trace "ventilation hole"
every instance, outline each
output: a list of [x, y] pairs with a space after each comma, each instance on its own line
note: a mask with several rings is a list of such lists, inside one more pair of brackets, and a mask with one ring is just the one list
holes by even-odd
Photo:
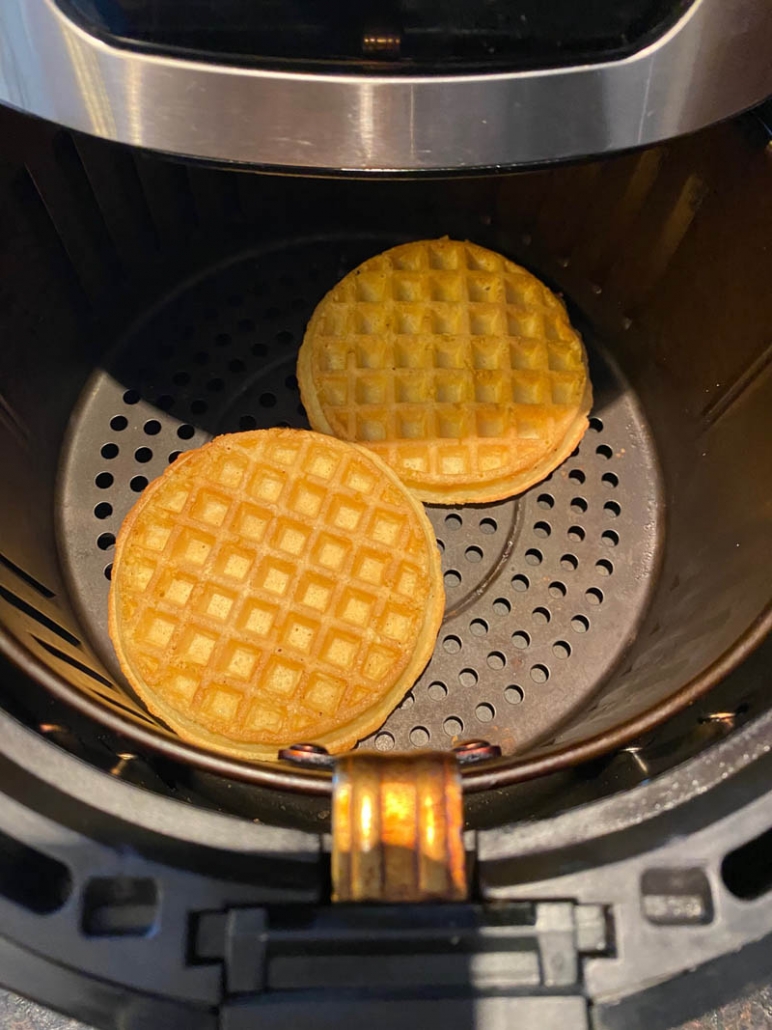
[[584, 472], [578, 469], [574, 469], [569, 472], [568, 478], [580, 484], [584, 484], [586, 477]]
[[446, 653], [453, 654], [460, 652], [462, 645], [460, 638], [454, 635], [448, 635], [443, 640], [443, 648]]
[[538, 625], [545, 625], [549, 623], [551, 619], [551, 614], [548, 609], [542, 607], [538, 607], [533, 610], [532, 615], [533, 621]]
[[443, 540], [437, 539], [436, 544], [440, 554], [444, 554], [445, 550], [445, 545]]
[[571, 647], [566, 641], [558, 641], [553, 644], [552, 649], [553, 654], [559, 659], [563, 660], [569, 658], [571, 653]]
[[216, 336], [214, 341], [216, 346], [222, 347], [230, 344], [232, 340], [231, 336], [225, 333], [221, 333]]
[[558, 581], [554, 581], [549, 584], [548, 591], [551, 597], [560, 598], [565, 597], [567, 591], [565, 585]]
[[125, 430], [128, 424], [128, 421], [124, 415], [115, 415], [110, 421], [110, 427], [115, 431], [121, 431]]
[[537, 537], [544, 538], [549, 537], [551, 533], [551, 527], [547, 522], [541, 521], [535, 524], [533, 528], [534, 533]]
[[173, 463], [180, 455], [182, 452], [179, 450], [175, 450], [170, 453], [167, 460], [169, 464]]
[[529, 579], [523, 575], [515, 575], [512, 580], [512, 585], [515, 590], [519, 592], [524, 592], [528, 590], [530, 585]]
[[395, 739], [391, 733], [385, 731], [378, 734], [375, 739], [375, 748], [379, 751], [389, 751], [393, 749], [395, 745]]
[[610, 518], [617, 518], [621, 512], [621, 507], [616, 501], [609, 501], [604, 504], [604, 510]]
[[178, 427], [177, 434], [180, 439], [187, 440], [192, 438], [195, 433], [195, 427], [189, 424], [183, 424]]
[[607, 576], [612, 575], [614, 568], [612, 563], [607, 560], [604, 559], [597, 561], [595, 566], [600, 575]]
[[498, 527], [496, 520], [492, 518], [483, 518], [478, 525], [481, 533], [488, 535], [495, 533]]
[[234, 359], [229, 362], [228, 367], [229, 371], [236, 374], [244, 372], [246, 367], [244, 362], [239, 359]]
[[264, 344], [260, 343], [255, 343], [251, 348], [251, 352], [254, 356], [259, 357], [264, 357], [267, 352], [267, 348]]
[[565, 554], [561, 556], [560, 561], [561, 568], [568, 570], [577, 570], [579, 562], [577, 558], [572, 554]]
[[492, 604], [492, 608], [495, 614], [502, 616], [509, 614], [511, 610], [511, 604], [504, 598], [496, 598]]
[[460, 574], [457, 570], [447, 570], [444, 575], [444, 584], [449, 588], [458, 586], [461, 582], [462, 578]]
[[496, 651], [488, 654], [486, 661], [489, 667], [493, 670], [500, 670], [504, 668], [506, 664], [506, 659], [503, 653]]
[[56, 597], [55, 593], [15, 563], [5, 555], [0, 552], [0, 565], [10, 571], [25, 582], [44, 597], [49, 598]]
[[277, 400], [276, 395], [270, 392], [265, 392], [259, 396], [259, 404], [265, 408], [272, 408], [276, 406]]
[[603, 600], [603, 592], [597, 588], [590, 588], [584, 592], [588, 602], [588, 603], [596, 606], [601, 604]]
[[108, 472], [100, 472], [95, 478], [95, 485], [101, 489], [106, 489], [113, 485], [114, 479], [112, 474]]
[[459, 719], [455, 717], [449, 717], [444, 720], [443, 725], [443, 730], [446, 735], [450, 737], [457, 737], [463, 730], [463, 722]]
[[478, 720], [484, 723], [491, 722], [495, 716], [495, 710], [493, 706], [487, 703], [480, 703], [475, 709], [475, 714]]
[[460, 529], [463, 523], [462, 517], [454, 512], [446, 516], [444, 521], [448, 529], [452, 530], [456, 530]]
[[112, 563], [108, 563], [110, 564], [106, 565], [103, 571], [105, 577], [108, 581], [111, 580], [112, 569], [113, 567]]
[[71, 645], [77, 647], [81, 646], [80, 640], [65, 628], [8, 589], [0, 586], [0, 598], [57, 635]]
[[224, 381], [220, 378], [213, 378], [207, 382], [207, 389], [211, 392], [219, 392], [223, 390], [224, 386]]
[[123, 402], [128, 405], [135, 405], [140, 401], [141, 397], [140, 393], [136, 390], [130, 389], [123, 394]]
[[571, 618], [571, 626], [574, 631], [578, 633], [586, 633], [589, 629], [589, 621], [585, 616], [578, 615]]
[[614, 488], [618, 487], [619, 481], [618, 476], [613, 473], [604, 473], [601, 478], [602, 482]]
[[293, 374], [286, 377], [285, 382], [285, 387], [291, 390], [298, 390], [298, 381], [296, 376]]
[[470, 624], [470, 631], [474, 636], [481, 637], [487, 634], [489, 627], [487, 622], [482, 619], [475, 619]]
[[468, 668], [464, 668], [458, 675], [459, 682], [462, 687], [470, 688], [475, 686], [478, 681], [478, 676], [474, 669]]
[[772, 886], [772, 828], [725, 855], [721, 868], [721, 876], [728, 890], [736, 897], [748, 901], [756, 899], [767, 893]]
[[191, 377], [189, 373], [185, 371], [179, 371], [173, 375], [172, 380], [173, 383], [178, 386], [186, 386], [190, 381]]
[[555, 503], [553, 496], [544, 492], [537, 499], [537, 507], [548, 510], [553, 508]]
[[134, 454], [135, 460], [140, 463], [147, 463], [153, 458], [153, 451], [147, 447], [141, 447], [136, 450]]
[[63, 864], [0, 831], [0, 894], [15, 904], [37, 914], [46, 915], [56, 912], [64, 906], [72, 891], [72, 880], [68, 868]]
[[193, 354], [193, 360], [199, 365], [203, 366], [209, 363], [210, 355], [205, 351], [198, 351]]
[[94, 509], [94, 515], [99, 519], [105, 519], [112, 515], [113, 510], [112, 505], [106, 502], [99, 502]]
[[160, 396], [156, 399], [155, 404], [160, 410], [168, 411], [174, 406], [174, 398], [170, 395], [165, 394]]
[[133, 477], [130, 481], [130, 487], [132, 491], [139, 493], [148, 485], [148, 481], [146, 477], [140, 475]]
[[483, 552], [479, 547], [471, 546], [465, 550], [465, 559], [471, 563], [478, 563], [482, 561], [483, 556]]
[[601, 419], [597, 417], [592, 417], [589, 421], [589, 429], [599, 433], [603, 431], [604, 425]]
[[529, 565], [536, 566], [542, 563], [543, 557], [542, 553], [537, 549], [530, 549], [525, 552], [525, 560]]
[[586, 535], [584, 529], [579, 526], [572, 526], [567, 530], [567, 535], [572, 542], [580, 542], [584, 540]]
[[198, 415], [204, 414], [208, 408], [207, 402], [200, 398], [197, 398], [192, 401], [190, 405], [190, 409], [193, 414]]
[[525, 631], [517, 631], [512, 636], [512, 642], [514, 647], [521, 650], [527, 649], [530, 644], [530, 637]]
[[429, 732], [425, 727], [417, 726], [411, 730], [409, 737], [411, 744], [415, 747], [422, 747], [429, 743], [430, 736]]
[[606, 530], [601, 535], [601, 540], [607, 547], [616, 547], [619, 542], [619, 536], [614, 530]]
[[430, 699], [434, 701], [442, 701], [447, 695], [448, 691], [446, 685], [440, 681], [430, 683], [427, 689], [427, 693]]
[[[39, 646], [61, 661], [82, 672], [96, 682], [114, 691], [118, 688], [109, 680], [79, 660], [69, 653], [62, 651], [44, 640], [33, 634], [33, 638]], [[115, 701], [111, 697], [110, 701]]]
[[583, 498], [579, 497], [574, 497], [570, 503], [570, 509], [572, 513], [582, 514], [586, 512], [588, 507], [587, 501]]
[[536, 683], [541, 684], [545, 683], [549, 679], [550, 673], [548, 667], [542, 664], [537, 664], [532, 667], [530, 671], [530, 678]]
[[596, 454], [600, 457], [607, 460], [611, 459], [613, 455], [612, 449], [607, 445], [603, 444], [596, 447]]
[[409, 692], [405, 697], [399, 707], [401, 709], [406, 710], [410, 708], [414, 705], [415, 699], [413, 693]]
[[157, 883], [151, 878], [131, 878], [122, 876], [113, 878], [91, 878], [87, 884], [83, 896], [81, 927], [86, 937], [146, 937], [152, 932], [157, 921], [159, 904]]
[[239, 429], [243, 431], [250, 431], [257, 428], [257, 421], [253, 415], [249, 414], [245, 414], [240, 417], [239, 422]]
[[153, 436], [157, 435], [161, 430], [161, 423], [157, 420], [151, 419], [146, 421], [143, 427], [143, 430], [146, 435]]
[[569, 457], [574, 458], [579, 456], [580, 450], [578, 446], [571, 452], [571, 453]]
[[107, 443], [102, 446], [100, 453], [102, 457], [109, 460], [115, 458], [119, 452], [119, 447], [114, 443]]
[[243, 319], [238, 321], [238, 330], [243, 333], [249, 333], [255, 331], [255, 323], [250, 319]]
[[114, 546], [115, 542], [115, 534], [107, 532], [101, 534], [97, 539], [97, 547], [102, 550], [107, 550]]
[[275, 339], [277, 343], [283, 346], [286, 346], [294, 342], [294, 334], [287, 330], [282, 330], [276, 334]]
[[524, 698], [524, 692], [518, 685], [508, 685], [504, 691], [504, 697], [506, 702], [513, 705], [520, 704]]

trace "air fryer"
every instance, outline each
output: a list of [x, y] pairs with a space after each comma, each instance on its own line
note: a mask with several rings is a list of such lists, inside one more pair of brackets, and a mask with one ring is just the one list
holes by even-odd
[[[238, 1028], [365, 1020], [386, 1026], [442, 1018], [450, 1025], [660, 1026], [765, 971], [771, 912], [768, 681], [772, 539], [772, 376], [770, 362], [772, 198], [769, 137], [761, 110], [677, 139], [599, 158], [485, 174], [380, 177], [364, 174], [297, 176], [166, 155], [66, 128], [3, 109], [0, 178], [0, 648], [3, 657], [0, 702], [0, 982], [101, 1026]], [[145, 486], [181, 454], [220, 433], [281, 425], [308, 428], [294, 372], [305, 324], [324, 293], [363, 259], [400, 242], [444, 236], [481, 243], [526, 266], [563, 297], [588, 349], [595, 399], [588, 433], [564, 465], [522, 496], [488, 505], [427, 508], [442, 554], [447, 611], [431, 663], [397, 709], [357, 750], [413, 754], [477, 740], [476, 760], [463, 763], [469, 903], [431, 906], [330, 906], [331, 771], [323, 760], [240, 763], [183, 743], [135, 699], [118, 668], [105, 626], [112, 554], [120, 523]]]

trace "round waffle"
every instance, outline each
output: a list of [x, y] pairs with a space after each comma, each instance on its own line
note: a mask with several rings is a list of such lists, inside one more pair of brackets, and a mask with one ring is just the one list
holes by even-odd
[[443, 614], [444, 598], [438, 547], [423, 509], [382, 461], [365, 449], [311, 432], [275, 429], [222, 436], [182, 456], [148, 487], [123, 524], [116, 545], [109, 604], [109, 632], [126, 678], [148, 708], [188, 741], [243, 759], [276, 759], [278, 749], [299, 741], [315, 741], [334, 753], [348, 748], [377, 728], [413, 684], [430, 657]]
[[491, 502], [523, 491], [546, 476], [573, 452], [585, 431], [592, 398], [585, 351], [561, 301], [528, 271], [484, 247], [445, 239], [404, 244], [367, 260], [347, 276], [320, 301], [309, 323], [298, 359], [298, 377], [302, 399], [313, 429], [365, 445], [385, 461], [422, 501], [440, 503]]

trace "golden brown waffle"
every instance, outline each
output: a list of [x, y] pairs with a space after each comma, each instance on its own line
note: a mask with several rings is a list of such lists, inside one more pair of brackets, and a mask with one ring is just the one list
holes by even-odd
[[489, 502], [521, 492], [548, 475], [575, 449], [586, 428], [592, 397], [584, 347], [560, 300], [529, 272], [487, 248], [446, 239], [404, 244], [370, 259], [349, 274], [321, 300], [310, 320], [298, 360], [298, 378], [305, 407], [313, 429], [365, 445], [384, 460], [422, 501], [444, 503]]
[[182, 456], [148, 487], [123, 524], [117, 541], [109, 603], [109, 631], [125, 676], [150, 710], [188, 741], [246, 759], [276, 759], [278, 749], [301, 740], [321, 743], [334, 753], [350, 747], [377, 728], [413, 684], [430, 657], [443, 613], [444, 598], [438, 548], [429, 522], [422, 508], [387, 467], [365, 449], [311, 432], [275, 429], [223, 436]]

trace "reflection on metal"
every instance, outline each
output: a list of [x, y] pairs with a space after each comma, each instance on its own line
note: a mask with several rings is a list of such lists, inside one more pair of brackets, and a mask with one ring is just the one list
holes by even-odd
[[371, 32], [364, 36], [362, 43], [362, 49], [364, 54], [369, 57], [392, 58], [398, 57], [401, 49], [401, 36], [395, 32]]
[[454, 901], [465, 899], [467, 893], [463, 831], [461, 782], [455, 757], [444, 753], [387, 756], [359, 751], [337, 759], [333, 795], [333, 841], [332, 874], [335, 901], [342, 902], [384, 901], [389, 902]]
[[[0, 101], [75, 129], [138, 146], [204, 159], [300, 169], [400, 171], [508, 166], [607, 152], [642, 145], [696, 129], [749, 107], [772, 93], [772, 6], [764, 0], [696, 0], [664, 36], [624, 60], [571, 67], [489, 74], [417, 76], [291, 72], [180, 59], [111, 46], [75, 26], [51, 0], [0, 3]], [[371, 34], [363, 43], [366, 53], [390, 53], [400, 42], [389, 32]]]

